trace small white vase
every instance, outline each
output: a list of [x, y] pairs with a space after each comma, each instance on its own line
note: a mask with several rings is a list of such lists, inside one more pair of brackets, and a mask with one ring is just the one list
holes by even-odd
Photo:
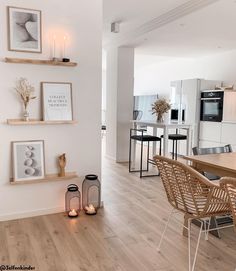
[[155, 121], [159, 122], [163, 122], [164, 121], [163, 114], [157, 114], [157, 120]]
[[29, 121], [29, 113], [27, 109], [28, 108], [25, 108], [23, 116], [23, 120], [25, 121]]

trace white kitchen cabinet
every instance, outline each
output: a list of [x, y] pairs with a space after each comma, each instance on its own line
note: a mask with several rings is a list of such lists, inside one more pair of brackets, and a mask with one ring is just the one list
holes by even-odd
[[221, 141], [222, 143], [236, 145], [236, 123], [222, 123], [222, 130]]
[[223, 145], [221, 144], [223, 143], [210, 141], [200, 140], [199, 145], [200, 148], [204, 148], [219, 147]]
[[205, 141], [221, 142], [221, 132], [222, 126], [220, 122], [211, 122], [201, 121], [200, 124], [200, 132], [199, 137], [201, 142], [201, 140]]
[[208, 147], [212, 147], [223, 146], [230, 143], [234, 151], [236, 151], [236, 122], [201, 122], [200, 125], [200, 136], [199, 147], [203, 148]]
[[236, 125], [236, 91], [225, 91], [224, 94], [224, 98], [223, 115], [223, 123], [224, 121], [235, 122]]

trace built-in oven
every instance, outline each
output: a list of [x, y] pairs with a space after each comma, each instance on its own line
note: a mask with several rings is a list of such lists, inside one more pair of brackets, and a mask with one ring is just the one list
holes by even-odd
[[205, 91], [201, 92], [201, 101], [200, 120], [203, 121], [208, 121], [221, 122], [222, 120], [223, 114], [223, 110], [224, 92], [222, 91]]

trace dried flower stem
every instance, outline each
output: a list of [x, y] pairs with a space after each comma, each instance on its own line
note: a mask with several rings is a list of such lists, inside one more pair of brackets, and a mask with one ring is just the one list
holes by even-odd
[[152, 114], [156, 114], [158, 118], [158, 120], [161, 120], [164, 113], [166, 113], [170, 110], [171, 106], [167, 101], [167, 100], [163, 98], [164, 99], [159, 99], [155, 102], [154, 103], [153, 105], [152, 103]]
[[23, 102], [25, 110], [26, 110], [28, 105], [30, 101], [31, 100], [36, 98], [36, 96], [33, 96], [35, 90], [33, 86], [31, 86], [26, 78], [21, 78], [16, 82], [16, 86], [15, 88], [16, 92], [20, 95], [21, 99]]

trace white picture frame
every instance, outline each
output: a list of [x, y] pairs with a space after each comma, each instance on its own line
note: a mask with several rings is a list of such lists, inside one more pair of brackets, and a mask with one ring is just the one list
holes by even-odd
[[42, 102], [43, 112], [43, 120], [46, 121], [72, 121], [73, 119], [72, 85], [71, 83], [63, 82], [41, 82], [42, 97], [43, 103]]
[[9, 51], [27, 52], [34, 53], [42, 53], [42, 18], [41, 11], [37, 10], [7, 6], [8, 18], [8, 47]]
[[12, 182], [29, 181], [36, 180], [45, 179], [45, 163], [44, 144], [44, 140], [34, 140], [30, 141], [16, 141], [12, 142], [12, 149], [13, 171], [13, 175]]

